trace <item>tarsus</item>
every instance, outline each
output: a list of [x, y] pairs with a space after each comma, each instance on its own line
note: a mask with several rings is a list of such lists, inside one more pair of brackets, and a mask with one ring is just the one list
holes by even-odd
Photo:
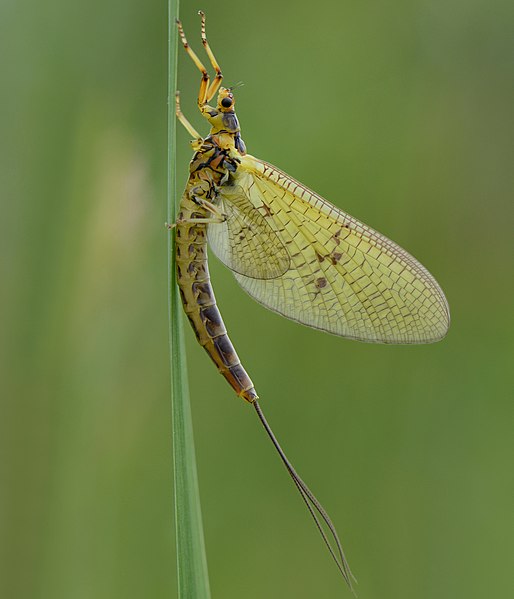
[[[341, 543], [337, 534], [336, 529], [326, 511], [311, 491], [300, 477], [286, 456], [266, 419], [257, 400], [253, 400], [253, 405], [261, 422], [277, 451], [288, 472], [296, 486], [310, 513], [338, 569], [351, 590], [355, 594], [352, 584], [352, 579], [356, 582], [344, 554]], [[324, 529], [316, 512], [317, 512], [329, 530], [335, 543], [336, 548], [333, 547], [327, 534]]]

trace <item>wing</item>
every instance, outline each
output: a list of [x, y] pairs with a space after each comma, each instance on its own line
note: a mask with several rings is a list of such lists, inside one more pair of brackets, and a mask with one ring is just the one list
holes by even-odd
[[207, 232], [209, 245], [215, 254], [225, 265], [236, 273], [253, 278], [266, 279], [280, 277], [290, 268], [290, 258], [287, 250], [280, 239], [264, 218], [249, 201], [246, 193], [239, 185], [223, 186], [219, 208], [227, 216], [225, 222], [208, 226]]
[[[235, 174], [232, 189], [222, 187], [221, 195], [224, 206], [237, 205], [238, 212], [245, 214], [257, 213], [267, 223], [265, 229], [260, 221], [252, 241], [253, 246], [260, 240], [274, 248], [284, 247], [289, 259], [279, 258], [280, 267], [271, 269], [260, 267], [265, 276], [259, 277], [256, 269], [248, 269], [247, 264], [252, 263], [254, 251], [244, 236], [242, 246], [235, 249], [238, 239], [233, 233], [219, 245], [230, 246], [231, 260], [223, 260], [234, 272], [238, 283], [257, 301], [288, 318], [337, 335], [369, 342], [396, 343], [427, 343], [439, 340], [446, 334], [449, 324], [449, 310], [444, 294], [431, 274], [415, 259], [392, 241], [337, 208], [272, 165], [246, 155]], [[264, 249], [260, 248], [256, 260], [262, 266]], [[267, 231], [267, 237], [258, 235], [263, 229]], [[236, 229], [229, 224], [229, 231]]]

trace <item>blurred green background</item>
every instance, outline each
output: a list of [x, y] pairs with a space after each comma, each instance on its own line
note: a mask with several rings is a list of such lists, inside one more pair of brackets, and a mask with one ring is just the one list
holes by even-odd
[[[391, 347], [359, 344], [303, 328], [263, 309], [239, 290], [230, 273], [213, 259], [212, 274], [219, 302], [235, 344], [260, 393], [263, 409], [296, 467], [327, 508], [339, 530], [363, 599], [514, 597], [514, 450], [512, 386], [513, 330], [512, 222], [513, 156], [512, 1], [450, 1], [250, 2], [182, 2], [181, 13], [190, 42], [200, 51], [197, 9], [207, 10], [209, 38], [229, 84], [245, 81], [238, 94], [238, 113], [249, 152], [271, 162], [407, 248], [434, 273], [446, 293], [453, 314], [449, 337], [433, 346]], [[3, 0], [0, 10], [1, 92], [1, 389], [0, 597], [26, 599], [176, 598], [167, 331], [166, 136], [166, 2], [50, 0], [46, 2]], [[213, 598], [350, 597], [253, 411], [235, 396], [186, 328], [201, 495]], [[183, 53], [178, 64], [184, 112], [203, 133], [207, 131], [194, 106], [200, 76]], [[185, 184], [190, 154], [187, 132], [178, 130], [178, 176]]]

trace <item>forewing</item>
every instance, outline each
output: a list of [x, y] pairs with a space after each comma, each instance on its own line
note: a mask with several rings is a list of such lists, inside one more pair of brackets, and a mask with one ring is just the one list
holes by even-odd
[[262, 280], [235, 273], [237, 281], [252, 297], [270, 309], [298, 322], [338, 335], [370, 342], [397, 343], [427, 343], [442, 339], [449, 327], [449, 309], [443, 293], [436, 281], [422, 265], [398, 245], [334, 206], [287, 175], [269, 164], [247, 155], [237, 173], [237, 181], [250, 203], [262, 213], [270, 226], [280, 238], [290, 257], [289, 269], [278, 277]]
[[238, 185], [221, 187], [219, 194], [220, 204], [219, 208], [226, 216], [225, 222], [210, 224], [208, 228], [208, 238], [209, 244], [214, 253], [225, 265], [236, 273], [252, 278], [271, 279], [283, 275], [290, 268], [290, 257], [279, 236], [270, 226], [264, 217], [250, 202], [247, 193]]

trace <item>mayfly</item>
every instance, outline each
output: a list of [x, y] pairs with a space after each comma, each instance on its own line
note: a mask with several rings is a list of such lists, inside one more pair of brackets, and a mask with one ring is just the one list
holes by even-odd
[[[238, 395], [252, 405], [309, 510], [323, 539], [341, 574], [351, 588], [352, 575], [335, 529], [327, 513], [287, 459], [262, 412], [256, 391], [229, 338], [214, 296], [207, 263], [207, 241], [215, 254], [234, 274], [237, 281], [249, 295], [268, 308], [290, 319], [343, 337], [370, 342], [405, 344], [432, 343], [444, 337], [449, 325], [449, 309], [443, 292], [431, 274], [407, 252], [390, 240], [328, 202], [274, 166], [247, 154], [234, 108], [235, 100], [233, 89], [221, 87], [223, 74], [206, 38], [204, 13], [200, 11], [202, 44], [216, 75], [211, 82], [206, 68], [187, 42], [181, 23], [177, 21], [181, 42], [201, 74], [198, 104], [201, 114], [210, 123], [210, 134], [203, 139], [181, 112], [178, 92], [176, 98], [176, 116], [192, 137], [193, 157], [190, 164], [190, 173], [175, 225], [177, 277], [184, 309], [200, 343]], [[217, 93], [216, 107], [208, 105]]]

